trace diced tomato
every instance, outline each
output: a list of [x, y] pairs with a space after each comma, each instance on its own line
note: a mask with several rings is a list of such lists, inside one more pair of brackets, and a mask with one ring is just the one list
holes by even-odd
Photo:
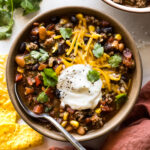
[[33, 78], [29, 77], [27, 77], [27, 80], [28, 84], [32, 86], [35, 82], [35, 80]]
[[44, 109], [42, 104], [39, 104], [35, 106], [34, 105], [33, 112], [38, 114], [42, 113]]
[[23, 77], [23, 75], [21, 74], [16, 74], [16, 79], [15, 80], [16, 82], [20, 81]]
[[33, 88], [25, 87], [25, 95], [28, 95], [33, 93], [34, 91], [34, 89]]
[[39, 67], [38, 66], [38, 70], [40, 70], [40, 71], [45, 69], [47, 66], [46, 64], [41, 63]]
[[24, 67], [25, 65], [25, 61], [24, 56], [17, 55], [15, 59], [17, 64], [21, 67]]
[[40, 81], [39, 76], [36, 76], [35, 78], [36, 86], [39, 86], [41, 83], [41, 79]]
[[48, 88], [46, 91], [46, 94], [51, 98], [49, 99], [54, 99], [54, 92], [52, 88]]

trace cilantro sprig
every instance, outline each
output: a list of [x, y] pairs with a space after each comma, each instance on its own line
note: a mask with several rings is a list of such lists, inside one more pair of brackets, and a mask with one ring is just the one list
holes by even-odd
[[111, 68], [115, 68], [119, 66], [119, 65], [122, 61], [122, 57], [120, 55], [116, 54], [112, 56], [109, 58], [109, 64], [113, 67]]
[[100, 46], [102, 45], [97, 43], [94, 45], [94, 47], [93, 51], [92, 51], [95, 57], [98, 58], [99, 58], [103, 55], [104, 51], [104, 47]]
[[93, 83], [97, 81], [98, 79], [99, 81], [100, 76], [99, 72], [98, 72], [95, 70], [89, 70], [88, 75], [87, 73], [87, 78], [89, 81]]
[[43, 78], [43, 80], [44, 86], [48, 87], [52, 87], [56, 86], [58, 79], [58, 78], [55, 71], [51, 68], [45, 68], [43, 73], [42, 71], [41, 74]]
[[11, 36], [12, 32], [12, 30], [14, 22], [13, 16], [14, 10], [18, 8], [22, 8], [23, 12], [23, 15], [27, 15], [28, 14], [36, 11], [40, 9], [39, 5], [41, 1], [42, 0], [0, 0], [0, 40], [5, 39]]
[[49, 57], [48, 52], [47, 52], [42, 49], [40, 49], [38, 53], [38, 51], [34, 51], [34, 50], [30, 52], [30, 56], [35, 59], [39, 61], [40, 62], [45, 62], [48, 58]]
[[72, 29], [70, 28], [60, 28], [60, 32], [63, 38], [66, 40], [66, 39], [71, 37], [72, 33]]

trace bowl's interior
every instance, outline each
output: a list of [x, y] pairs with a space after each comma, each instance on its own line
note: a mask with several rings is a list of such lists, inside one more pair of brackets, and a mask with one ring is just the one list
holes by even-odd
[[112, 129], [122, 121], [130, 111], [134, 104], [138, 95], [140, 89], [141, 83], [141, 77], [142, 73], [141, 68], [141, 61], [137, 50], [136, 49], [135, 45], [131, 37], [124, 27], [110, 17], [102, 13], [88, 8], [80, 7], [64, 7], [66, 8], [61, 8], [53, 10], [51, 10], [37, 17], [30, 21], [27, 25], [18, 36], [12, 46], [8, 57], [7, 66], [6, 79], [7, 77], [7, 83], [9, 94], [13, 104], [17, 111], [25, 122], [26, 122], [33, 128], [42, 134], [48, 137], [53, 138], [57, 140], [65, 140], [60, 134], [59, 132], [49, 130], [41, 125], [35, 120], [24, 113], [17, 101], [14, 92], [14, 83], [15, 69], [16, 65], [14, 60], [15, 56], [17, 53], [18, 47], [25, 37], [26, 38], [31, 28], [33, 22], [36, 21], [43, 21], [48, 20], [51, 16], [64, 15], [70, 13], [78, 13], [80, 12], [86, 14], [92, 15], [97, 17], [108, 21], [112, 23], [110, 24], [115, 27], [116, 32], [117, 32], [121, 33], [124, 39], [125, 43], [133, 52], [134, 58], [135, 58], [136, 66], [135, 72], [133, 76], [133, 80], [130, 92], [129, 93], [129, 97], [127, 101], [123, 106], [121, 110], [109, 121], [105, 124], [102, 128], [88, 132], [86, 135], [80, 136], [76, 134], [74, 134], [75, 138], [80, 141], [83, 141], [92, 139], [103, 135]]
[[143, 8], [139, 8], [133, 7], [122, 5], [116, 3], [111, 0], [102, 0], [111, 6], [115, 7], [115, 8], [129, 12], [142, 13], [146, 13], [150, 12], [150, 6]]

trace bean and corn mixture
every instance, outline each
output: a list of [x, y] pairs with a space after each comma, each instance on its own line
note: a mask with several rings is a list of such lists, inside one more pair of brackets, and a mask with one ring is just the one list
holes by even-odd
[[114, 2], [119, 4], [128, 6], [140, 8], [149, 7], [150, 5], [150, 0], [113, 0]]
[[[92, 16], [89, 16], [80, 13], [66, 17], [53, 17], [49, 19], [48, 23], [44, 23], [34, 22], [28, 39], [21, 43], [18, 53], [15, 59], [17, 65], [15, 81], [17, 82], [18, 90], [21, 97], [32, 111], [37, 114], [46, 113], [53, 117], [68, 131], [77, 133], [83, 135], [90, 130], [97, 129], [101, 127], [118, 112], [122, 105], [126, 101], [132, 78], [132, 73], [134, 72], [135, 64], [131, 50], [126, 47], [121, 34], [115, 33], [113, 28], [110, 23], [104, 20], [100, 20]], [[62, 70], [76, 64], [89, 64], [93, 70], [90, 75], [89, 81], [93, 82], [97, 76], [101, 78], [102, 82], [102, 98], [95, 109], [79, 110], [74, 110], [70, 107], [66, 105], [65, 107], [60, 106], [60, 92], [57, 88], [58, 76], [60, 75]], [[46, 123], [46, 127], [52, 128], [50, 124]]]

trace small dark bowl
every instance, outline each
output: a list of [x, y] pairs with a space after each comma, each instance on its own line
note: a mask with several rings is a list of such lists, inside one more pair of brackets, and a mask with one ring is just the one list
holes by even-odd
[[36, 121], [32, 118], [27, 115], [22, 109], [18, 103], [16, 99], [14, 91], [15, 69], [16, 68], [15, 57], [16, 55], [21, 42], [27, 37], [32, 26], [32, 23], [36, 21], [43, 21], [47, 20], [51, 17], [53, 16], [69, 14], [76, 13], [82, 13], [95, 16], [102, 19], [109, 21], [118, 33], [122, 34], [125, 44], [132, 50], [134, 57], [136, 65], [136, 67], [135, 71], [133, 75], [133, 79], [131, 87], [129, 94], [129, 97], [127, 101], [123, 106], [119, 112], [109, 121], [105, 124], [102, 128], [88, 132], [87, 134], [82, 136], [75, 134], [73, 134], [76, 139], [80, 141], [84, 141], [96, 138], [105, 134], [114, 128], [122, 122], [131, 110], [135, 103], [140, 90], [142, 78], [142, 73], [141, 60], [139, 54], [137, 50], [134, 42], [131, 36], [125, 28], [117, 21], [105, 14], [96, 10], [84, 7], [61, 7], [63, 8], [59, 8], [51, 10], [50, 10], [36, 17], [29, 22], [17, 37], [12, 45], [7, 61], [6, 77], [7, 81], [7, 85], [10, 98], [16, 110], [25, 122], [29, 125], [34, 129], [45, 136], [58, 140], [60, 140], [65, 141], [65, 140], [58, 131], [50, 130], [41, 125]]

